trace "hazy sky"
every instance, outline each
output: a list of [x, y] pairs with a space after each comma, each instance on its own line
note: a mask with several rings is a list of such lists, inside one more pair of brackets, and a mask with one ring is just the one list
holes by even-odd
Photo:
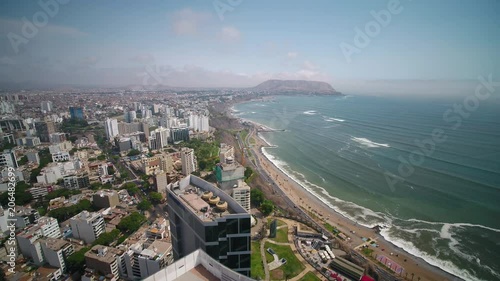
[[[252, 86], [269, 78], [321, 80], [335, 85], [357, 80], [426, 79], [449, 80], [472, 79], [492, 73], [494, 78], [500, 75], [500, 1], [422, 1], [400, 0], [398, 6], [391, 1], [266, 1], [244, 0], [156, 1], [91, 1], [59, 0], [58, 11], [49, 14], [35, 1], [2, 0], [0, 4], [0, 82], [36, 81], [40, 82], [91, 85], [134, 85], [159, 83], [176, 86]], [[371, 11], [382, 12], [390, 15], [390, 20], [375, 24]], [[365, 33], [367, 26], [369, 42], [355, 42], [357, 28]], [[28, 27], [34, 22], [40, 26], [34, 33]], [[349, 57], [344, 56], [346, 49], [353, 52]]]

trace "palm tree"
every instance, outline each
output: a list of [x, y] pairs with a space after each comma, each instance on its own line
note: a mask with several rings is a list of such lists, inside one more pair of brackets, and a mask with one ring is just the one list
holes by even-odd
[[421, 277], [417, 277], [417, 280], [420, 281], [421, 279]]
[[411, 273], [412, 277], [411, 281], [412, 280], [413, 281], [414, 275], [414, 273]]

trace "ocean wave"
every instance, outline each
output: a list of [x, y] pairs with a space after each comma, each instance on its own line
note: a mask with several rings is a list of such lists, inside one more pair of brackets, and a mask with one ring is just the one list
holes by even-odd
[[308, 111], [304, 111], [303, 114], [308, 115], [315, 115], [318, 113], [314, 110], [310, 110]]
[[[466, 280], [483, 280], [477, 278], [479, 277], [472, 275], [469, 271], [460, 268], [456, 266], [452, 261], [442, 260], [421, 250], [417, 247], [411, 242], [406, 239], [400, 238], [395, 236], [391, 234], [391, 228], [385, 228], [387, 229], [382, 229], [380, 233], [384, 238], [386, 240], [414, 256], [421, 258], [430, 264], [434, 266], [442, 269], [447, 272], [460, 277]], [[441, 233], [445, 237], [449, 236], [448, 230], [446, 229]]]
[[[293, 171], [287, 170], [288, 164], [269, 153], [265, 148], [262, 148], [262, 152], [269, 161], [282, 172], [307, 191], [330, 208], [348, 219], [361, 225], [370, 228], [377, 226], [387, 227], [391, 225], [391, 219], [386, 217], [381, 214], [368, 209], [351, 202], [345, 201], [332, 196], [322, 187], [308, 181], [303, 174]], [[351, 212], [345, 211], [346, 210], [351, 210]]]
[[387, 144], [377, 143], [365, 138], [361, 138], [353, 137], [350, 139], [364, 146], [371, 148], [386, 147], [391, 147]]
[[324, 120], [324, 121], [329, 122], [345, 122], [345, 120], [344, 119], [336, 118], [325, 116], [323, 116]]

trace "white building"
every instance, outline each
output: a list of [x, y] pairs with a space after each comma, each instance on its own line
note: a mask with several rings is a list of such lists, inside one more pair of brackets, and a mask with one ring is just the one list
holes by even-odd
[[120, 276], [126, 276], [126, 268], [124, 258], [124, 251], [115, 248], [102, 246], [103, 245], [95, 245], [92, 249], [85, 254], [85, 259], [87, 268], [92, 269], [104, 275], [113, 274], [117, 281]]
[[85, 241], [85, 243], [89, 244], [95, 241], [101, 234], [105, 232], [105, 223], [103, 218], [101, 214], [94, 212], [83, 211], [70, 219], [70, 223], [73, 234], [75, 238]]
[[72, 244], [66, 240], [53, 238], [41, 238], [39, 240], [43, 254], [45, 258], [45, 262], [54, 267], [60, 268], [62, 272], [67, 272], [66, 259], [67, 257], [74, 253], [74, 248]]
[[152, 150], [159, 150], [164, 147], [168, 145], [168, 139], [170, 134], [170, 130], [164, 127], [160, 127], [149, 133], [151, 134], [150, 135], [149, 142], [149, 148]]
[[42, 101], [41, 104], [41, 110], [44, 112], [51, 112], [53, 109], [53, 103], [50, 101]]
[[60, 162], [69, 161], [71, 158], [69, 152], [65, 152], [62, 151], [58, 152], [51, 154], [52, 158], [52, 162]]
[[0, 154], [0, 166], [4, 166], [16, 168], [18, 167], [17, 159], [14, 151], [12, 150], [4, 150], [3, 153]]
[[208, 116], [195, 114], [191, 114], [188, 119], [189, 123], [189, 128], [196, 132], [208, 132], [209, 130], [209, 120]]
[[37, 151], [29, 151], [24, 155], [26, 155], [29, 162], [37, 163], [38, 165], [40, 162], [40, 160], [39, 155]]
[[192, 173], [192, 172], [197, 170], [196, 169], [197, 165], [194, 153], [194, 150], [189, 148], [182, 148], [181, 153], [182, 174], [184, 175], [188, 175]]
[[38, 221], [38, 223], [27, 229], [18, 234], [16, 237], [19, 249], [24, 257], [32, 259], [36, 265], [41, 265], [45, 262], [45, 258], [42, 251], [42, 246], [38, 238], [46, 237], [51, 238], [61, 238], [61, 232], [57, 220], [53, 218], [49, 217], [41, 217]]
[[250, 210], [250, 188], [244, 181], [240, 180], [238, 182], [238, 187], [234, 188], [232, 191], [232, 196], [234, 200], [240, 204], [248, 213]]
[[125, 263], [128, 277], [134, 279], [143, 279], [149, 277], [168, 265], [168, 260], [171, 259], [171, 252], [172, 246], [170, 243], [158, 240], [151, 242], [147, 240], [143, 240], [132, 245], [124, 255]]
[[108, 140], [112, 140], [115, 137], [119, 135], [118, 124], [118, 123], [117, 119], [111, 119], [107, 118], [105, 122], [105, 127], [106, 135]]
[[0, 114], [4, 115], [5, 114], [14, 114], [15, 110], [14, 104], [4, 101], [0, 101]]

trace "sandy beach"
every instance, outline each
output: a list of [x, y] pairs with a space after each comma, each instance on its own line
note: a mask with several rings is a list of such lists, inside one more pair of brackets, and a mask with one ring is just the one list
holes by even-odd
[[255, 155], [258, 157], [262, 167], [268, 174], [289, 197], [299, 206], [305, 210], [317, 215], [319, 223], [323, 224], [326, 222], [336, 227], [345, 234], [350, 237], [348, 244], [354, 248], [364, 243], [362, 237], [375, 239], [379, 247], [375, 248], [370, 246], [374, 251], [372, 256], [379, 255], [383, 255], [390, 259], [405, 269], [400, 278], [410, 280], [462, 280], [442, 270], [429, 264], [422, 259], [411, 255], [387, 241], [372, 229], [360, 225], [350, 220], [336, 212], [322, 202], [285, 174], [268, 159], [262, 152], [262, 147], [270, 146], [263, 139], [259, 138], [257, 134], [252, 134], [255, 142], [251, 147]]

